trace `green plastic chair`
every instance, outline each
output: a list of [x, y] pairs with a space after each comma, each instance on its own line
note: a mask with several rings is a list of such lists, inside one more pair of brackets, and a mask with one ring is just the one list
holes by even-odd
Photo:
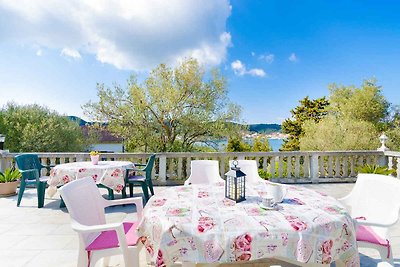
[[[155, 159], [155, 153], [148, 158], [147, 164], [143, 164], [135, 163], [135, 168], [127, 168], [126, 173], [125, 182], [125, 186], [122, 192], [122, 195], [125, 199], [126, 195], [126, 188], [129, 184], [130, 193], [130, 197], [133, 197], [133, 186], [138, 185], [142, 187], [143, 195], [144, 193], [145, 202], [147, 202], [150, 198], [148, 189], [150, 189], [151, 194], [153, 197], [154, 193], [152, 178], [152, 170], [154, 165]], [[140, 172], [146, 175], [145, 176], [141, 175], [137, 175], [139, 171]], [[144, 167], [142, 168], [136, 168], [138, 167]]]
[[48, 176], [40, 176], [41, 171], [44, 167], [49, 171], [52, 166], [46, 166], [41, 164], [39, 159], [36, 154], [23, 154], [15, 156], [15, 158], [18, 168], [22, 174], [18, 195], [17, 206], [19, 206], [27, 184], [31, 184], [36, 186], [37, 190], [38, 202], [38, 208], [42, 208], [44, 204], [45, 192], [47, 182], [49, 178]]

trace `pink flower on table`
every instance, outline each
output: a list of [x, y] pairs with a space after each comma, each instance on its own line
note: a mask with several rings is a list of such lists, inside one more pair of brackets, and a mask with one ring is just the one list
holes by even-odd
[[286, 233], [281, 233], [282, 245], [285, 246], [288, 244], [288, 234]]
[[198, 221], [198, 231], [199, 233], [203, 233], [214, 228], [215, 224], [213, 218], [205, 216], [201, 216]]
[[93, 180], [96, 182], [97, 182], [97, 178], [98, 176], [99, 175], [96, 174], [92, 175]]
[[118, 177], [120, 172], [122, 171], [120, 169], [116, 169], [112, 172], [111, 176], [114, 177]]
[[85, 172], [87, 170], [85, 168], [81, 168], [77, 171], [80, 173]]
[[234, 248], [237, 250], [245, 251], [249, 251], [251, 250], [251, 246], [252, 238], [249, 233], [247, 233], [237, 237], [234, 241]]
[[68, 175], [64, 175], [62, 178], [62, 179], [64, 183], [65, 184], [71, 181], [70, 180], [70, 179]]
[[151, 204], [153, 206], [158, 206], [156, 207], [160, 206], [163, 206], [167, 200], [168, 199], [162, 198], [164, 199], [154, 199]]
[[160, 267], [162, 266], [166, 266], [166, 265], [163, 259], [163, 255], [160, 249], [158, 252], [158, 253], [156, 261], [156, 266]]
[[313, 252], [312, 246], [310, 242], [306, 240], [300, 239], [297, 244], [297, 248], [295, 253], [297, 261], [301, 262], [306, 263], [308, 262]]
[[205, 191], [199, 191], [198, 194], [198, 198], [204, 198], [209, 197], [209, 193]]
[[117, 185], [115, 190], [118, 192], [122, 192], [120, 191], [125, 187], [121, 184], [119, 184]]
[[307, 229], [307, 224], [303, 221], [302, 221], [296, 216], [292, 216], [288, 215], [284, 217], [290, 224], [292, 228], [296, 231], [303, 231]]
[[249, 251], [244, 251], [240, 253], [238, 253], [240, 254], [236, 256], [236, 261], [249, 261], [251, 257], [251, 252]]
[[327, 264], [331, 263], [332, 259], [331, 255], [331, 251], [333, 246], [333, 241], [331, 240], [327, 240], [329, 241], [324, 241], [321, 247], [322, 255], [322, 262], [323, 264]]

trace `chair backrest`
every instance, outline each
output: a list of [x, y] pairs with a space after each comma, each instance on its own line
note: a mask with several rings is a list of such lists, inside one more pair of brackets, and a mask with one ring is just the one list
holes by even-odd
[[[99, 191], [92, 177], [87, 177], [85, 178], [77, 179], [66, 184], [59, 189], [64, 202], [69, 212], [71, 219], [81, 224], [90, 226], [91, 225], [105, 224], [106, 222], [104, 209], [105, 205], [104, 200]], [[92, 233], [90, 234], [82, 234], [83, 240], [86, 246], [92, 242], [98, 235], [98, 233]]]
[[[246, 174], [246, 183], [256, 183], [262, 181], [263, 179], [259, 176], [258, 171], [257, 161], [255, 160], [237, 160], [238, 164], [238, 166], [242, 172]], [[233, 166], [232, 165], [233, 160], [230, 160], [229, 163], [229, 167]]]
[[[363, 174], [359, 173], [356, 183], [349, 196], [349, 203], [351, 207], [351, 213], [352, 217], [365, 217], [367, 221], [372, 221], [386, 224], [398, 220], [400, 208], [400, 180], [391, 176], [375, 174]], [[387, 234], [387, 229], [374, 229], [374, 230], [384, 236]]]
[[144, 169], [146, 173], [146, 179], [151, 179], [152, 171], [154, 164], [155, 160], [155, 156], [157, 155], [153, 154], [149, 157], [149, 158], [146, 165]]
[[28, 180], [36, 180], [40, 175], [40, 174], [42, 167], [39, 158], [36, 154], [22, 154], [20, 155], [14, 156], [19, 170], [23, 171], [23, 170], [29, 170], [36, 169], [38, 173], [32, 172], [28, 172], [24, 173], [24, 172], [22, 174], [23, 179]]
[[224, 180], [220, 177], [219, 168], [219, 162], [216, 160], [194, 160], [192, 161], [191, 162], [191, 173], [185, 184], [209, 184], [223, 181]]

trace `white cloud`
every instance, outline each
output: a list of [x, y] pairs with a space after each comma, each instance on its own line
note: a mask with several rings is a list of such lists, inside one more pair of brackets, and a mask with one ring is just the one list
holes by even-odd
[[246, 74], [253, 76], [262, 77], [266, 76], [266, 75], [265, 71], [261, 69], [255, 68], [248, 70], [247, 70], [245, 65], [239, 60], [236, 60], [231, 63], [231, 67], [235, 74], [239, 76], [242, 76]]
[[38, 56], [42, 56], [43, 52], [41, 49], [38, 49], [36, 52], [37, 57]]
[[63, 48], [60, 54], [60, 55], [68, 58], [68, 57], [76, 60], [81, 58], [81, 56], [79, 52], [77, 50], [69, 48]]
[[298, 58], [295, 53], [291, 53], [291, 54], [288, 59], [289, 61], [293, 62], [297, 62], [298, 60]]
[[263, 60], [270, 64], [273, 63], [275, 57], [274, 54], [266, 54], [264, 55], [260, 55], [259, 58], [261, 60]]
[[0, 41], [12, 41], [17, 44], [37, 45], [43, 48], [61, 50], [67, 48], [78, 53], [60, 52], [65, 56], [77, 55], [82, 53], [95, 55], [96, 59], [101, 62], [111, 64], [121, 69], [139, 70], [148, 70], [161, 63], [173, 64], [186, 57], [193, 56], [206, 65], [217, 65], [224, 61], [228, 48], [231, 44], [231, 36], [226, 30], [226, 22], [231, 13], [231, 7], [228, 0], [203, 1], [199, 0], [172, 0], [168, 1], [158, 0], [72, 0], [68, 1], [48, 0], [23, 0], [19, 1], [11, 0], [2, 0], [0, 4], [0, 24], [6, 26], [0, 28]]
[[254, 58], [255, 54], [256, 56], [255, 52], [251, 52], [251, 54]]

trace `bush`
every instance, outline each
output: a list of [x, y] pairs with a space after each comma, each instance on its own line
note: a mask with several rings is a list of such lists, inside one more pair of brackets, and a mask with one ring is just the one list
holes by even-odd
[[369, 165], [370, 164], [366, 164], [364, 165], [358, 169], [358, 172], [361, 173], [369, 173], [387, 175], [391, 175], [396, 173], [396, 170], [392, 169], [390, 170], [386, 167], [380, 166], [375, 164]]

